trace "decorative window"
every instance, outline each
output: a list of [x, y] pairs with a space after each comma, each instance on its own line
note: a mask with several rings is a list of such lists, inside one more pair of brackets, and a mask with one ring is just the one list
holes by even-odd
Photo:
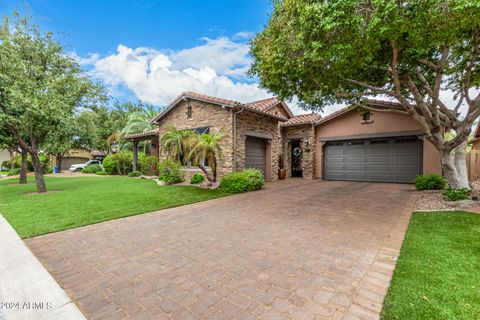
[[371, 118], [371, 111], [366, 111], [361, 114], [362, 115], [362, 119], [361, 123], [364, 124], [372, 123], [374, 121]]
[[187, 109], [187, 119], [190, 119], [188, 120], [192, 119], [193, 115], [192, 106], [189, 105]]

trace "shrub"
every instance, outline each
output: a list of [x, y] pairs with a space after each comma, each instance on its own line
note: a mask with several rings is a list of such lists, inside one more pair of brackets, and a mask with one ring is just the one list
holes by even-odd
[[157, 175], [158, 173], [158, 161], [156, 157], [154, 156], [143, 156], [143, 155], [139, 157], [139, 170], [142, 174], [151, 176], [153, 175]]
[[443, 196], [450, 201], [455, 201], [464, 200], [468, 199], [471, 192], [471, 190], [467, 188], [455, 189], [453, 189], [449, 187], [443, 191]]
[[195, 173], [191, 178], [190, 183], [193, 184], [197, 184], [202, 182], [205, 181], [205, 177], [202, 175], [198, 173]]
[[[43, 173], [52, 173], [49, 172], [50, 164], [50, 158], [48, 155], [41, 153], [39, 156], [40, 165]], [[18, 156], [13, 157], [11, 161], [14, 163], [14, 168], [21, 168], [21, 164], [22, 158], [21, 160], [21, 155], [16, 155]], [[27, 171], [31, 172], [34, 171], [32, 160], [30, 155], [28, 155], [27, 158]]]
[[158, 166], [159, 175], [159, 179], [167, 184], [170, 184], [179, 183], [183, 181], [183, 173], [181, 170], [181, 165], [179, 162], [171, 160], [165, 160], [161, 162], [160, 162]]
[[84, 173], [92, 174], [103, 170], [101, 166], [98, 164], [89, 164], [83, 168], [81, 172]]
[[98, 171], [96, 172], [95, 173], [95, 174], [100, 175], [107, 175], [109, 174], [105, 171]]
[[142, 172], [138, 171], [133, 171], [129, 173], [128, 176], [129, 177], [138, 177], [142, 176]]
[[20, 170], [21, 172], [20, 168], [16, 168], [9, 170], [7, 176], [11, 176], [20, 174]]
[[427, 190], [442, 190], [446, 188], [447, 184], [447, 180], [442, 176], [438, 174], [432, 173], [431, 174], [421, 175], [417, 176], [415, 179], [415, 186], [418, 191]]
[[108, 174], [115, 175], [115, 174], [122, 175], [126, 175], [133, 170], [133, 156], [132, 152], [121, 152], [105, 157], [102, 163], [104, 169]]
[[228, 174], [221, 180], [220, 187], [221, 191], [227, 193], [236, 193], [247, 192], [261, 189], [264, 184], [264, 178], [263, 174], [260, 170], [256, 169], [247, 169], [240, 172], [236, 172]]

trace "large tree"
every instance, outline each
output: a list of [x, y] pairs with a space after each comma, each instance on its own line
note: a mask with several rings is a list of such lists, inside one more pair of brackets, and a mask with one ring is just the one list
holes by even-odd
[[[442, 170], [453, 188], [468, 187], [465, 150], [472, 125], [480, 115], [480, 96], [478, 92], [480, 81], [479, 54], [480, 4], [479, 0], [339, 0], [335, 1], [307, 0], [284, 0], [274, 2], [274, 11], [265, 29], [253, 39], [251, 50], [254, 60], [251, 71], [260, 78], [261, 85], [284, 98], [298, 97], [303, 108], [317, 110], [329, 104], [349, 102], [367, 109], [375, 109], [368, 102], [369, 97], [385, 97], [398, 101], [402, 107], [397, 109], [378, 109], [382, 112], [395, 112], [411, 116], [420, 124], [425, 136], [439, 151]], [[454, 101], [443, 98], [442, 91], [451, 90], [455, 97]], [[454, 132], [454, 138], [449, 140], [444, 137], [444, 132]]]
[[96, 99], [96, 93], [91, 82], [84, 74], [76, 61], [65, 54], [62, 47], [53, 37], [51, 33], [42, 33], [37, 26], [30, 24], [28, 20], [15, 15], [12, 24], [9, 18], [5, 18], [3, 23], [0, 27], [0, 120], [16, 139], [21, 149], [27, 150], [31, 157], [35, 175], [38, 192], [46, 192], [46, 187], [39, 158], [39, 151], [47, 139], [57, 137], [59, 133], [70, 124], [76, 109], [89, 104], [91, 99]]

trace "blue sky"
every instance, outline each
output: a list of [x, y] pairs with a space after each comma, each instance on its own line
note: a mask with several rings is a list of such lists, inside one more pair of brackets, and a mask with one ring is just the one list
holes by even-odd
[[68, 53], [77, 58], [90, 75], [104, 83], [113, 97], [121, 100], [137, 98], [155, 105], [164, 106], [182, 91], [189, 90], [246, 102], [269, 97], [273, 95], [258, 87], [256, 80], [246, 75], [252, 59], [248, 54], [248, 41], [267, 23], [272, 7], [271, 0], [185, 1], [109, 0], [33, 0], [27, 1], [0, 1], [0, 12], [2, 16], [11, 14], [14, 9], [23, 12], [24, 2], [28, 5], [35, 22], [41, 26], [42, 31], [54, 31]]

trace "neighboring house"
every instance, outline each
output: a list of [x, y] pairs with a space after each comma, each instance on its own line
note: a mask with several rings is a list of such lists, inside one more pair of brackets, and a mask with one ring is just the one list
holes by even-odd
[[[105, 157], [106, 154], [103, 151], [84, 149], [83, 147], [78, 149], [71, 149], [65, 156], [62, 161], [62, 166], [61, 170], [64, 171], [69, 170], [70, 166], [74, 164], [81, 164], [93, 159], [97, 159]], [[51, 161], [52, 167], [56, 165], [56, 157], [51, 155]]]
[[[157, 130], [127, 137], [134, 140], [151, 138], [161, 160], [165, 158], [158, 140], [169, 126], [174, 126], [178, 129], [188, 129], [200, 132], [221, 132], [223, 136], [223, 157], [218, 165], [220, 177], [230, 172], [252, 167], [264, 171], [267, 180], [276, 180], [279, 166], [279, 156], [283, 154], [288, 177], [302, 177], [312, 179], [400, 182], [412, 182], [416, 175], [429, 172], [441, 173], [438, 154], [433, 145], [424, 139], [420, 126], [414, 119], [397, 113], [376, 111], [372, 112], [360, 112], [355, 108], [347, 107], [323, 118], [317, 113], [294, 116], [287, 105], [276, 98], [244, 103], [191, 92], [184, 92], [151, 121], [159, 126]], [[396, 103], [372, 100], [372, 104], [377, 108], [390, 109], [399, 107]]]
[[10, 154], [8, 150], [6, 150], [0, 149], [0, 168], [2, 168], [2, 166], [3, 162], [11, 160], [10, 159]]

